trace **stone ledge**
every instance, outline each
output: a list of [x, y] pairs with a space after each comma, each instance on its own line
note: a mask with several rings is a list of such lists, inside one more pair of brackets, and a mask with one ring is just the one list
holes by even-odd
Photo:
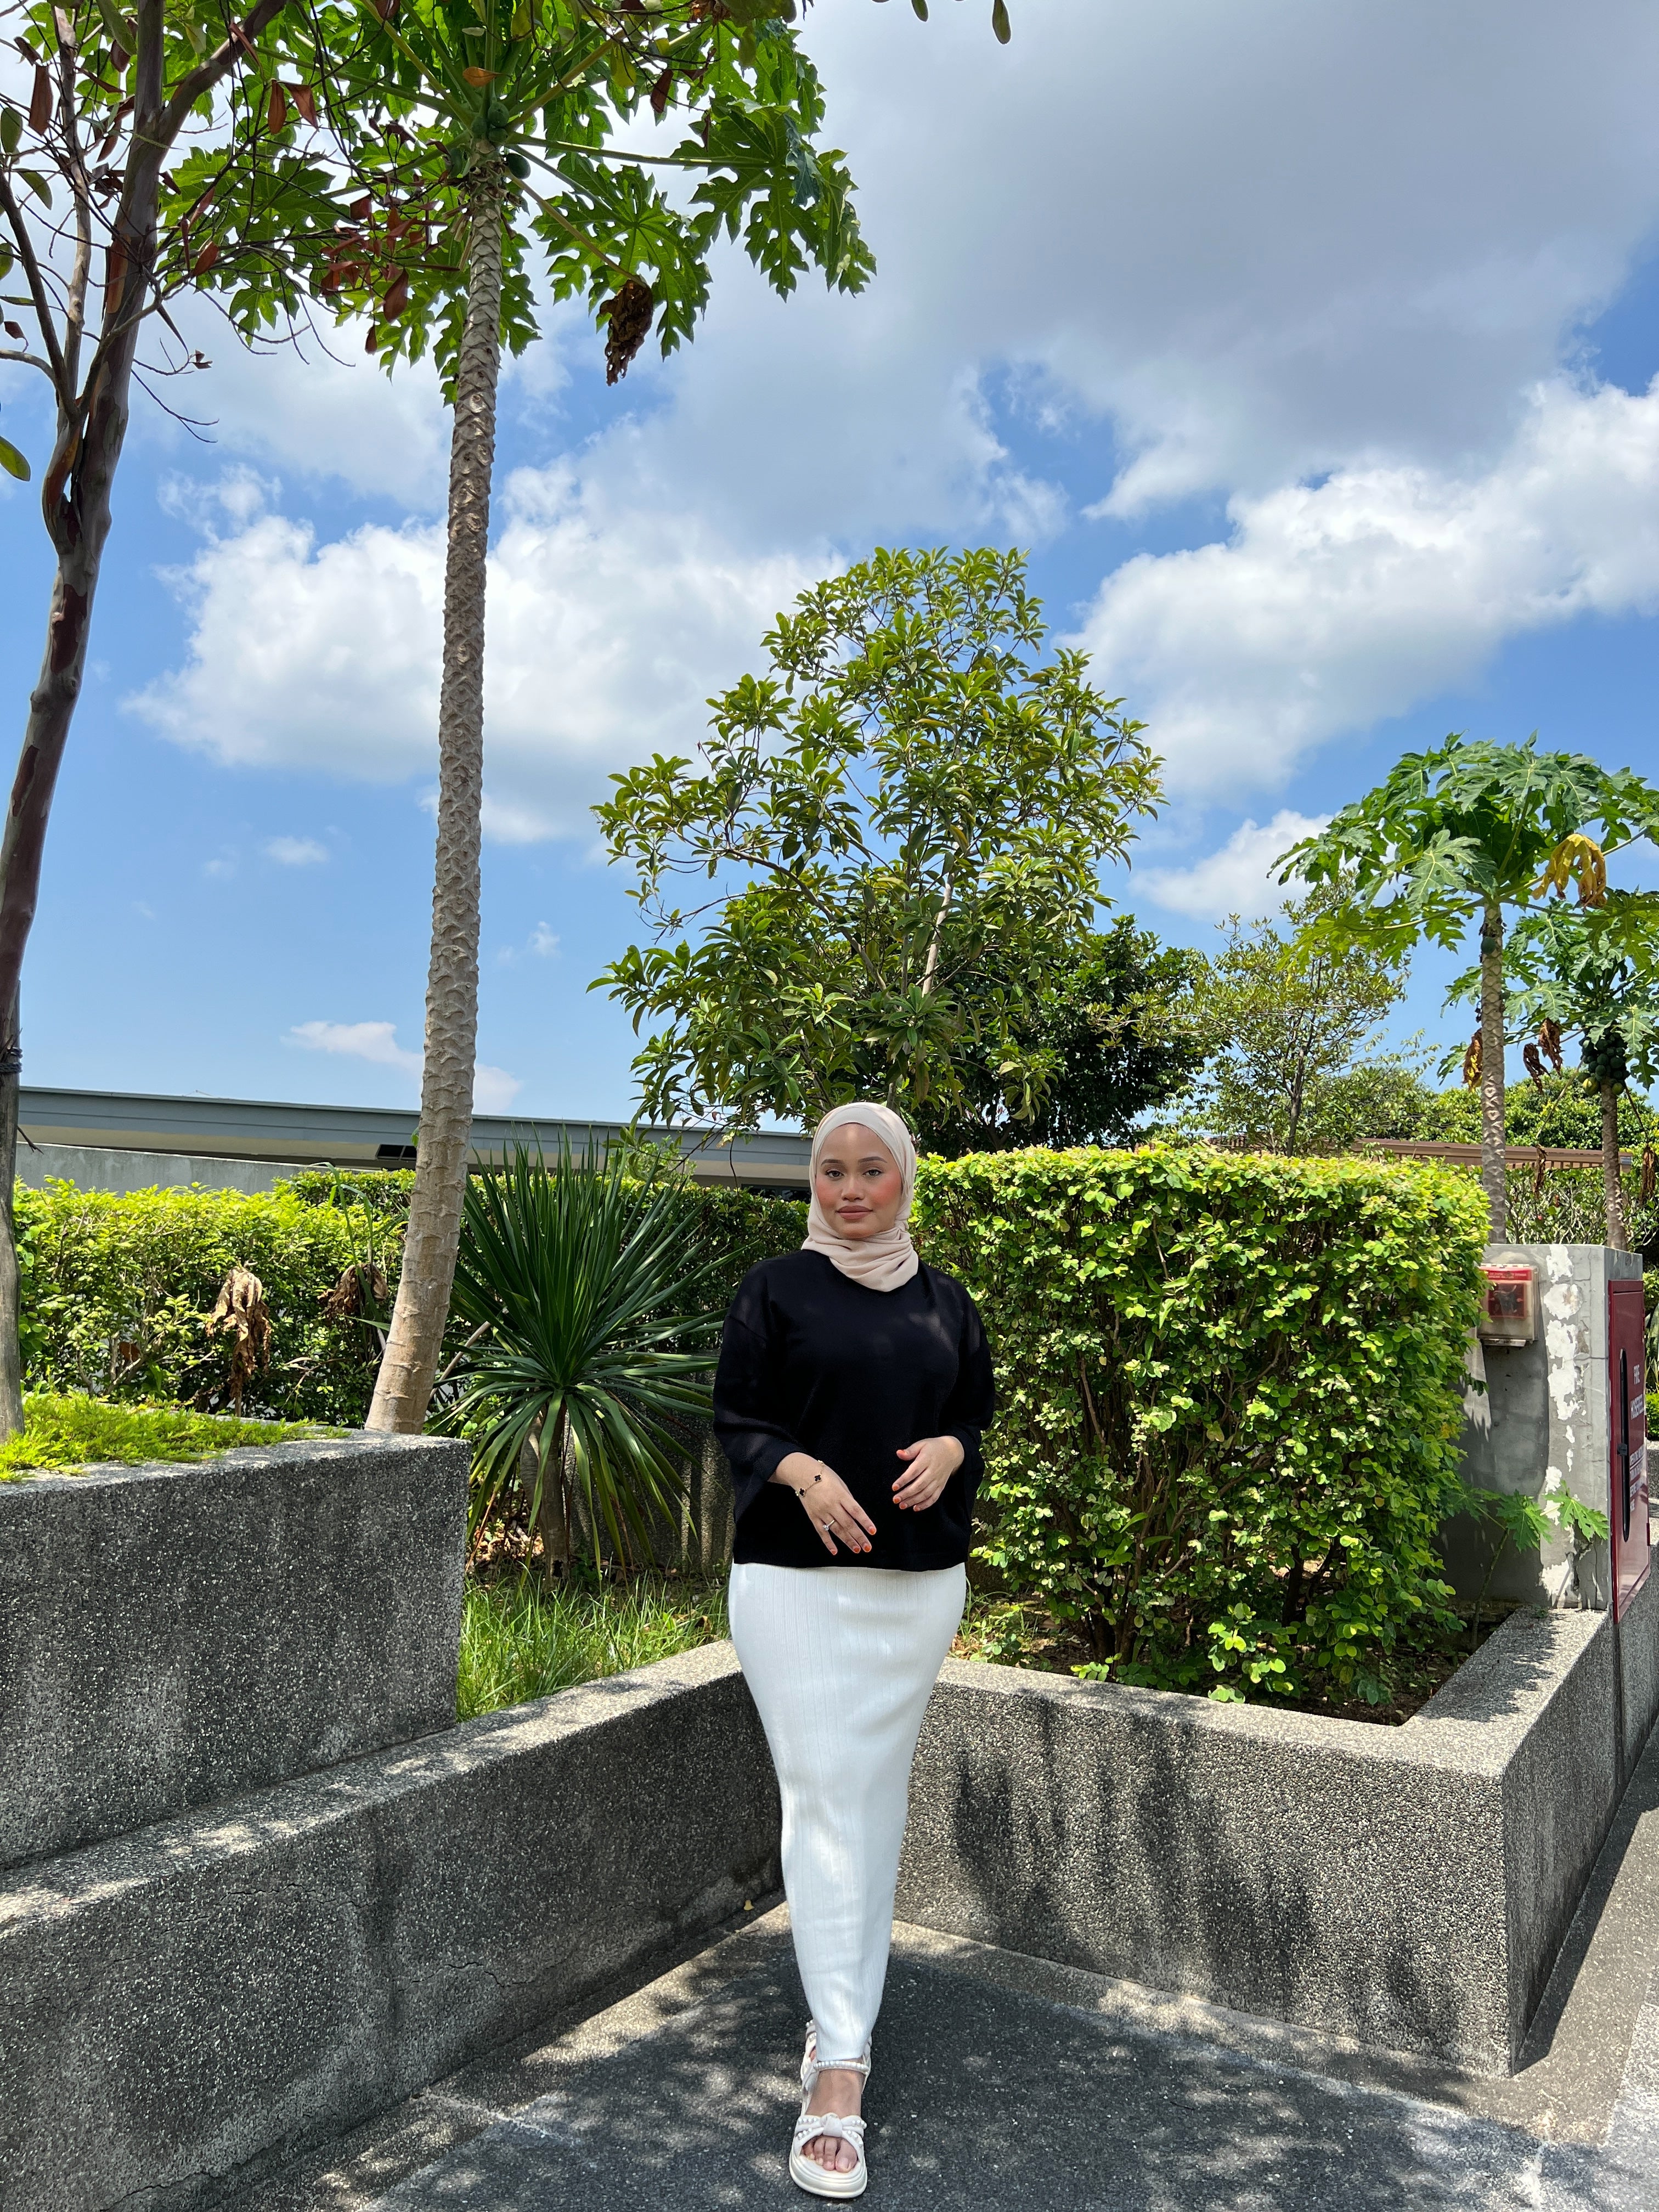
[[434, 1739], [0, 1876], [0, 2212], [155, 2212], [216, 2201], [225, 2177], [256, 2160], [335, 2135], [734, 1912], [777, 1884], [778, 1804], [763, 1736], [729, 1646], [718, 1646], [462, 1726]]
[[0, 1868], [128, 1832], [182, 1812], [453, 1724], [469, 1457], [465, 1444], [434, 1438], [358, 1435], [237, 1449], [202, 1462], [99, 1468], [0, 1485]]
[[[1514, 1615], [1423, 1711], [1399, 1729], [949, 1662], [922, 1731], [898, 1893], [902, 1917], [951, 1934], [1495, 2074], [1510, 2071], [1624, 1785], [1616, 1724], [1613, 1625], [1603, 1614]], [[1627, 1652], [1659, 1643], [1659, 1608], [1649, 1593], [1623, 1627]]]

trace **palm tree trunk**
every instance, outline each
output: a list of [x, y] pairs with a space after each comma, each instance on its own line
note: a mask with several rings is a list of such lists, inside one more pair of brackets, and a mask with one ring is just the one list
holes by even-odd
[[1599, 1086], [1602, 1112], [1601, 1158], [1607, 1247], [1619, 1251], [1628, 1250], [1622, 1195], [1618, 1112], [1621, 1085], [1603, 1080]]
[[456, 1261], [470, 1145], [477, 1034], [485, 613], [488, 544], [500, 350], [503, 171], [492, 149], [482, 148], [470, 211], [467, 311], [457, 373], [448, 508], [443, 666], [439, 724], [440, 786], [421, 1110], [416, 1177], [396, 1304], [367, 1426], [412, 1434], [422, 1425], [439, 1363]]
[[1505, 1165], [1504, 1048], [1505, 1042], [1503, 975], [1504, 934], [1501, 906], [1489, 900], [1485, 906], [1480, 939], [1480, 1132], [1482, 1183], [1488, 1199], [1491, 1240], [1501, 1243], [1507, 1237], [1508, 1224]]

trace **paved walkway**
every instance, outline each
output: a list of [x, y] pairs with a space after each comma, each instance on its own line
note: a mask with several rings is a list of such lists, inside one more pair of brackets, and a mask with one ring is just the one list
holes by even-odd
[[[871, 2205], [911, 2212], [1659, 2212], [1659, 1739], [1639, 1769], [1537, 2023], [1526, 2064], [1512, 2081], [1487, 2081], [906, 1926], [898, 1929], [869, 2094]], [[339, 2145], [235, 2196], [240, 2212], [698, 2212], [803, 2204], [782, 2170], [804, 2011], [781, 1909], [758, 1915], [701, 1954], [588, 2020], [471, 2067]]]

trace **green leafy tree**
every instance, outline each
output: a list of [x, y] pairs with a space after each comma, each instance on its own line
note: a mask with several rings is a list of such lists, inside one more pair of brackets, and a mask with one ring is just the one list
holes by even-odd
[[1562, 1034], [1578, 1039], [1583, 1073], [1598, 1098], [1607, 1244], [1617, 1250], [1629, 1249], [1620, 1173], [1620, 1100], [1633, 1081], [1645, 1089], [1659, 1078], [1659, 898], [1649, 907], [1631, 901], [1622, 930], [1608, 909], [1556, 905], [1524, 916], [1512, 934], [1509, 951], [1508, 1012], [1519, 1033], [1538, 1032], [1539, 1042], [1527, 1047], [1529, 1068], [1542, 1075], [1540, 1048], [1559, 1062]]
[[[635, 898], [658, 942], [629, 950], [599, 978], [652, 1033], [636, 1060], [643, 1111], [655, 1120], [710, 1113], [746, 1128], [767, 1115], [796, 1121], [872, 1089], [913, 1113], [957, 1118], [971, 1112], [969, 1069], [989, 1066], [1011, 1116], [1030, 1122], [1053, 1072], [1053, 1052], [1036, 1034], [1043, 981], [1069, 954], [1088, 952], [1103, 863], [1120, 859], [1159, 794], [1154, 763], [1135, 724], [1088, 684], [1085, 656], [1066, 649], [1042, 659], [1047, 629], [1018, 551], [884, 551], [805, 593], [765, 640], [771, 670], [717, 696], [701, 763], [663, 755], [617, 779], [615, 796], [596, 810], [611, 855], [637, 871]], [[688, 911], [677, 903], [682, 878], [711, 885], [708, 901]]]
[[[51, 806], [81, 687], [135, 383], [148, 391], [207, 362], [180, 337], [169, 305], [194, 286], [234, 283], [253, 303], [241, 320], [249, 335], [279, 337], [325, 262], [337, 216], [337, 179], [288, 131], [270, 129], [279, 97], [297, 118], [316, 110], [318, 77], [294, 62], [284, 0], [258, 0], [240, 21], [200, 0], [135, 0], [130, 10], [105, 0], [20, 0], [0, 7], [0, 33], [23, 66], [0, 94], [0, 367], [48, 384], [52, 425], [39, 481], [42, 518], [55, 558], [40, 670], [30, 696], [0, 848], [0, 1435], [20, 1425], [16, 1264], [10, 1218], [21, 1057], [18, 990], [37, 901]], [[0, 437], [0, 468], [27, 482], [34, 465], [15, 442]]]
[[1364, 1136], [1396, 1133], [1395, 1124], [1414, 1116], [1422, 1082], [1399, 1055], [1377, 1052], [1379, 1024], [1404, 994], [1404, 975], [1398, 957], [1365, 945], [1334, 945], [1313, 930], [1344, 896], [1340, 888], [1318, 890], [1248, 930], [1232, 916], [1223, 952], [1202, 967], [1194, 986], [1194, 1021], [1215, 1057], [1188, 1113], [1210, 1133], [1251, 1138], [1276, 1152], [1291, 1154], [1340, 1150]]
[[[1482, 1174], [1493, 1239], [1505, 1236], [1504, 946], [1506, 910], [1529, 908], [1576, 878], [1581, 902], [1606, 900], [1606, 855], [1659, 829], [1659, 791], [1629, 770], [1610, 771], [1584, 754], [1538, 751], [1535, 735], [1522, 745], [1502, 745], [1453, 734], [1433, 750], [1404, 756], [1381, 785], [1338, 813], [1325, 830], [1291, 848], [1279, 880], [1344, 886], [1342, 896], [1315, 926], [1330, 945], [1362, 947], [1399, 960], [1425, 938], [1448, 949], [1461, 945], [1472, 926], [1479, 931]], [[1621, 908], [1614, 907], [1615, 928], [1625, 927]]]
[[[1007, 1091], [1002, 1067], [988, 1041], [964, 1040], [955, 1055], [963, 1106], [955, 1113], [928, 1100], [915, 1113], [915, 1127], [923, 1150], [945, 1157], [1033, 1144], [1053, 1147], [1125, 1144], [1142, 1116], [1169, 1103], [1191, 1083], [1205, 1062], [1190, 988], [1205, 964], [1197, 955], [1166, 946], [1124, 915], [1042, 972], [1027, 970], [1028, 1007], [1019, 1039], [1043, 1074], [1033, 1113], [1018, 1119]], [[963, 986], [969, 998], [981, 987]]]

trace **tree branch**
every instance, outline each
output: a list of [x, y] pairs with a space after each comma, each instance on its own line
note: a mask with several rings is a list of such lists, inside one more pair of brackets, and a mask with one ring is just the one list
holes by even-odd
[[172, 143], [197, 101], [219, 84], [234, 65], [240, 53], [247, 58], [255, 40], [281, 13], [287, 0], [258, 0], [241, 27], [233, 26], [232, 34], [210, 55], [182, 78], [160, 118], [159, 150], [165, 151]]
[[7, 178], [0, 173], [0, 207], [15, 239], [44, 344], [52, 365], [51, 372], [63, 412], [72, 410], [75, 400], [74, 386], [69, 378], [52, 317], [51, 307], [30, 237]]
[[59, 167], [68, 184], [75, 211], [76, 243], [65, 307], [64, 362], [68, 382], [72, 391], [77, 385], [81, 343], [84, 329], [85, 303], [94, 247], [90, 187], [79, 137], [74, 88], [75, 55], [60, 27], [58, 47], [61, 112], [66, 152]]
[[0, 360], [33, 366], [40, 370], [52, 383], [56, 393], [57, 381], [51, 363], [43, 358], [23, 349], [0, 349]]

